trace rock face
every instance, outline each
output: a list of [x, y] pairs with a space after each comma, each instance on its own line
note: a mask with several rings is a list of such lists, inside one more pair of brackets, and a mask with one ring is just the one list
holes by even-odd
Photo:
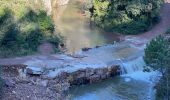
[[72, 85], [76, 85], [85, 84], [98, 82], [105, 79], [115, 76], [120, 74], [119, 70], [120, 70], [119, 66], [113, 66], [115, 67], [111, 66], [113, 67], [103, 68], [98, 68], [96, 69], [90, 68], [79, 70], [75, 72], [70, 74], [69, 77], [70, 78], [71, 76], [71, 79], [69, 79], [70, 84]]
[[69, 0], [55, 0], [58, 5], [64, 5], [68, 4]]
[[[25, 84], [29, 85], [32, 84], [32, 86], [38, 86], [51, 89], [49, 90], [51, 91], [55, 91], [55, 92], [57, 96], [57, 100], [66, 100], [68, 96], [68, 92], [70, 87], [74, 85], [89, 84], [97, 82], [120, 74], [119, 69], [120, 71], [120, 67], [116, 65], [109, 66], [105, 67], [94, 68], [89, 66], [89, 68], [82, 68], [76, 71], [70, 72], [62, 71], [58, 73], [56, 77], [50, 78], [48, 78], [48, 76], [52, 71], [49, 71], [54, 69], [45, 69], [41, 66], [37, 66], [15, 65], [15, 67], [11, 65], [9, 66], [11, 67], [5, 66], [2, 67], [3, 71], [7, 71], [9, 73], [13, 72], [18, 73], [14, 75], [20, 78], [20, 82], [14, 82], [10, 80], [7, 80], [5, 84], [8, 87], [15, 87], [15, 83], [17, 87], [17, 85], [20, 84]], [[22, 78], [21, 73], [22, 74], [25, 73], [25, 78]], [[42, 77], [46, 75], [47, 75], [46, 77]], [[8, 70], [9, 69], [11, 70]]]
[[52, 4], [51, 6], [52, 1], [50, 0], [43, 0], [44, 5], [48, 15], [51, 15], [52, 9]]
[[44, 6], [47, 11], [47, 14], [50, 15], [51, 15], [52, 11], [52, 8], [58, 6], [60, 6], [68, 4], [69, 0], [43, 0], [43, 2]]
[[27, 69], [26, 67], [26, 72], [27, 74], [36, 75], [42, 75], [44, 71], [45, 70], [41, 67], [28, 67]]

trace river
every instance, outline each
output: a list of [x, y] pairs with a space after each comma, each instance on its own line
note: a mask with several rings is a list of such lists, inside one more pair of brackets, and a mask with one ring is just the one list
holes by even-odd
[[107, 43], [112, 43], [117, 40], [118, 40], [119, 36], [115, 34], [111, 33], [107, 33], [100, 29], [94, 26], [90, 25], [90, 21], [88, 12], [87, 11], [86, 16], [81, 13], [81, 0], [70, 0], [69, 4], [67, 5], [57, 7], [55, 11], [53, 13], [53, 19], [55, 20], [57, 32], [58, 32], [63, 36], [65, 37], [65, 42], [69, 54], [70, 53], [74, 53], [81, 50], [82, 48], [89, 47], [94, 47], [98, 45], [109, 44]]
[[[153, 79], [152, 81], [152, 76], [155, 75], [155, 72], [148, 73], [142, 71], [145, 64], [143, 63], [143, 59], [138, 61], [135, 60], [129, 63], [124, 64], [124, 66], [122, 62], [123, 67], [127, 70], [126, 71], [130, 70], [131, 71], [123, 74], [123, 75], [106, 80], [103, 81], [98, 83], [86, 85], [72, 87], [70, 91], [71, 99], [74, 100], [154, 100], [154, 96], [155, 92], [153, 88], [154, 84]], [[69, 4], [64, 6], [60, 6], [55, 8], [54, 7], [53, 16], [54, 21], [55, 19], [56, 29], [65, 39], [66, 48], [68, 49], [67, 53], [71, 53], [71, 54], [79, 51], [83, 48], [88, 47], [95, 47], [95, 46], [107, 44], [112, 43], [119, 40], [120, 36], [112, 33], [108, 33], [94, 26], [91, 27], [90, 22], [89, 15], [87, 11], [86, 17], [84, 14], [81, 14], [82, 5], [79, 0], [70, 0]]]

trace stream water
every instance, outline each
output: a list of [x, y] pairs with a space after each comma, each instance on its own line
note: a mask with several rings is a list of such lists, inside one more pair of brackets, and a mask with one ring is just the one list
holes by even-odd
[[53, 17], [57, 26], [56, 27], [57, 31], [61, 33], [61, 35], [65, 37], [66, 46], [68, 50], [68, 53], [74, 53], [86, 47], [92, 47], [105, 44], [112, 43], [117, 40], [118, 40], [119, 36], [115, 34], [111, 33], [107, 33], [98, 28], [93, 25], [90, 25], [90, 20], [88, 12], [84, 16], [82, 13], [82, 5], [81, 0], [70, 0], [69, 4], [68, 5], [60, 6], [56, 8], [53, 13]]
[[[87, 85], [78, 86], [72, 87], [70, 91], [71, 97], [72, 100], [154, 100], [154, 93], [152, 76], [156, 74], [155, 72], [147, 73], [142, 72], [143, 68], [145, 64], [142, 58], [140, 59], [136, 59], [136, 60], [125, 63], [122, 62], [122, 68], [124, 71], [123, 75], [106, 80], [98, 83]], [[61, 35], [65, 37], [66, 41], [66, 46], [68, 50], [68, 53], [74, 53], [80, 50], [85, 47], [93, 47], [99, 45], [107, 44], [109, 43], [113, 43], [114, 41], [119, 39], [119, 36], [112, 33], [107, 33], [96, 27], [90, 27], [90, 20], [88, 16], [88, 14], [85, 16], [81, 14], [81, 6], [80, 0], [70, 0], [69, 4], [64, 6], [60, 6], [56, 8], [54, 8], [53, 13], [53, 18], [55, 19], [56, 27], [57, 31], [61, 33]]]
[[122, 63], [122, 66], [121, 66], [124, 71], [121, 76], [114, 77], [107, 80], [105, 80], [101, 82], [88, 85], [85, 85], [72, 87], [70, 91], [71, 97], [72, 100], [155, 100], [155, 94], [154, 85], [158, 72], [143, 72], [143, 67], [145, 64], [142, 57], [141, 58], [135, 59], [135, 60], [124, 63]]

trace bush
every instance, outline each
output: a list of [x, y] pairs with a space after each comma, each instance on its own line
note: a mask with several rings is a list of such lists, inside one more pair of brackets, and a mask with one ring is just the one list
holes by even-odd
[[40, 11], [40, 13], [38, 15], [38, 21], [40, 28], [42, 32], [46, 33], [50, 32], [48, 33], [53, 33], [54, 31], [54, 25], [52, 20], [50, 16], [49, 17], [45, 11]]
[[29, 33], [27, 37], [26, 36], [26, 41], [25, 41], [28, 45], [28, 47], [32, 49], [34, 51], [36, 51], [39, 45], [42, 43], [43, 39], [43, 34], [39, 29], [35, 29], [37, 30], [34, 30], [30, 32]]
[[9, 10], [4, 10], [4, 15], [3, 13], [1, 17], [0, 15], [0, 20], [4, 24], [0, 25], [0, 57], [4, 57], [19, 56], [25, 55], [32, 54], [36, 52], [39, 45], [44, 42], [49, 42], [53, 44], [55, 48], [54, 47], [55, 51], [57, 49], [60, 42], [62, 42], [60, 37], [54, 33], [54, 25], [52, 20], [50, 16], [47, 16], [46, 12], [42, 11], [38, 12], [34, 12], [33, 10], [29, 10], [21, 19], [17, 20], [14, 19], [15, 16], [12, 16], [12, 12]]
[[170, 34], [170, 28], [168, 28], [168, 31], [167, 29], [166, 34]]
[[144, 32], [150, 29], [152, 26], [158, 22], [159, 22], [159, 12], [161, 4], [163, 4], [163, 0], [94, 0], [94, 8], [92, 12], [91, 10], [95, 23], [100, 27], [101, 27], [107, 31], [114, 31], [119, 32], [123, 34], [136, 34]]
[[31, 9], [28, 9], [28, 10], [25, 14], [20, 20], [22, 23], [23, 21], [30, 22], [36, 22], [37, 20], [37, 16], [38, 16], [36, 12]]
[[12, 18], [12, 12], [7, 8], [3, 9], [2, 10], [1, 8], [2, 12], [0, 15], [0, 27], [3, 27], [1, 26], [8, 23], [5, 22], [8, 22], [6, 21]]
[[144, 59], [147, 65], [154, 69], [155, 70], [157, 70], [161, 72], [162, 73], [162, 77], [156, 87], [157, 91], [157, 100], [169, 100], [170, 98], [170, 80], [169, 82], [170, 78], [170, 45], [166, 39], [162, 36], [159, 36], [154, 39], [146, 46]]
[[13, 25], [10, 25], [8, 30], [5, 32], [3, 37], [1, 41], [0, 42], [0, 46], [8, 48], [15, 48], [16, 47], [19, 40], [17, 39], [18, 37], [19, 30], [17, 28], [15, 24], [11, 24]]
[[4, 84], [4, 82], [2, 78], [0, 76], [0, 97], [2, 95], [2, 91]]
[[149, 44], [148, 43], [145, 50], [145, 54], [144, 59], [147, 65], [151, 67], [156, 70], [160, 70], [162, 72], [163, 70], [163, 68], [164, 70], [166, 66], [162, 66], [163, 62], [164, 64], [166, 60], [165, 57], [168, 56], [169, 50], [169, 44], [167, 40], [162, 36], [161, 35], [152, 40], [151, 41]]

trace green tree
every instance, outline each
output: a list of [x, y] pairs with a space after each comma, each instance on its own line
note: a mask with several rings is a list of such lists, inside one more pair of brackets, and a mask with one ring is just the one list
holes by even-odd
[[146, 31], [159, 21], [159, 12], [161, 5], [163, 2], [163, 0], [94, 0], [94, 15], [93, 13], [94, 22], [100, 27], [108, 31], [114, 31], [119, 32], [123, 34], [137, 34]]
[[169, 88], [170, 83], [169, 78], [170, 80], [170, 45], [166, 39], [162, 36], [159, 36], [155, 38], [156, 39], [151, 40], [151, 42], [146, 46], [144, 59], [147, 65], [154, 69], [154, 70], [158, 70], [162, 73], [162, 77], [158, 85], [157, 90], [157, 95], [159, 99], [165, 100], [169, 100], [170, 98], [170, 86]]
[[16, 46], [17, 46], [18, 38], [17, 40], [19, 31], [15, 24], [13, 24], [9, 26], [9, 28], [5, 33], [1, 41], [0, 42], [0, 46], [2, 46], [8, 48], [12, 48]]

